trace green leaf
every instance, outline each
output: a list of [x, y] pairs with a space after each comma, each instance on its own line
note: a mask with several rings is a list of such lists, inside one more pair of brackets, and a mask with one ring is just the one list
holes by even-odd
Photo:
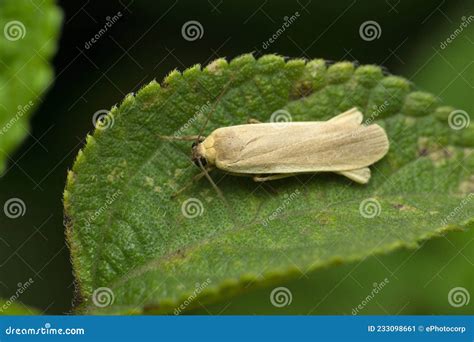
[[30, 307], [28, 307], [18, 302], [13, 299], [8, 299], [8, 300], [0, 298], [0, 316], [3, 315], [35, 315], [40, 313], [35, 309]]
[[[173, 71], [161, 85], [153, 81], [134, 96], [128, 95], [118, 109], [114, 107], [79, 154], [68, 178], [64, 198], [67, 232], [79, 293], [79, 310], [109, 313], [178, 312], [261, 286], [296, 277], [302, 273], [340, 263], [359, 260], [376, 253], [386, 253], [400, 247], [416, 248], [419, 242], [457, 228], [472, 226], [474, 201], [463, 201], [474, 186], [473, 169], [472, 138], [450, 128], [447, 119], [453, 108], [440, 105], [433, 95], [413, 90], [413, 86], [403, 78], [384, 75], [378, 66], [355, 66], [351, 63], [343, 62], [329, 66], [322, 60], [286, 60], [270, 54], [257, 60], [250, 55], [244, 55], [228, 63], [220, 58], [202, 70], [198, 65], [187, 70], [183, 74]], [[389, 154], [372, 167], [372, 179], [368, 185], [362, 186], [334, 174], [303, 175], [265, 184], [255, 183], [249, 178], [230, 176], [214, 170], [211, 174], [241, 222], [236, 224], [227, 208], [206, 180], [202, 179], [175, 198], [173, 194], [188, 183], [200, 171], [190, 163], [190, 142], [163, 141], [160, 136], [197, 134], [215, 103], [215, 110], [204, 134], [219, 127], [245, 123], [250, 118], [267, 121], [276, 110], [286, 110], [294, 121], [326, 120], [354, 106], [360, 107], [369, 122], [376, 122], [385, 127], [391, 143]]]
[[53, 71], [48, 61], [55, 52], [58, 34], [62, 16], [59, 8], [55, 6], [53, 0], [1, 0], [0, 5], [0, 173], [4, 171], [9, 156], [29, 132], [28, 120], [34, 108], [38, 106], [42, 95], [52, 81]]

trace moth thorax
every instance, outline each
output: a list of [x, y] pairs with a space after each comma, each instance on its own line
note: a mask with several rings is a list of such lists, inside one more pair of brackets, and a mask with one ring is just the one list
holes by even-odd
[[213, 147], [213, 141], [212, 137], [207, 137], [205, 140], [193, 147], [193, 160], [197, 165], [199, 159], [203, 165], [208, 164], [215, 165], [215, 161], [216, 155], [215, 150]]

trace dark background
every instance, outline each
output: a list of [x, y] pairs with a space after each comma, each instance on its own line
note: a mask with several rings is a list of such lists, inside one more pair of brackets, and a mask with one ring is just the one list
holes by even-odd
[[[0, 250], [0, 297], [8, 298], [16, 289], [18, 283], [33, 278], [35, 283], [20, 297], [22, 302], [51, 314], [69, 313], [74, 289], [72, 271], [62, 223], [62, 195], [67, 170], [71, 165], [87, 134], [93, 130], [92, 117], [97, 110], [107, 109], [155, 78], [160, 81], [167, 73], [176, 68], [182, 70], [197, 63], [206, 64], [218, 57], [230, 58], [253, 51], [256, 56], [275, 52], [283, 56], [357, 61], [362, 64], [376, 64], [416, 82], [417, 86], [443, 98], [448, 104], [468, 110], [473, 110], [472, 88], [455, 75], [463, 74], [465, 79], [474, 81], [472, 70], [464, 69], [465, 61], [473, 61], [474, 39], [471, 30], [458, 39], [471, 50], [453, 52], [460, 47], [450, 46], [455, 57], [444, 63], [439, 53], [439, 43], [458, 27], [462, 16], [474, 14], [468, 1], [391, 0], [387, 1], [333, 1], [321, 2], [314, 0], [282, 1], [182, 1], [61, 1], [64, 19], [58, 51], [53, 61], [57, 77], [32, 118], [32, 137], [28, 138], [17, 151], [6, 172], [0, 180], [0, 203], [11, 197], [23, 198], [27, 207], [26, 216], [1, 224], [3, 244]], [[405, 271], [393, 278], [396, 285], [362, 313], [446, 313], [453, 308], [439, 307], [452, 287], [446, 270], [459, 269], [455, 274], [472, 273], [474, 259], [470, 243], [473, 233], [460, 233], [425, 244], [419, 252], [401, 251], [393, 255], [370, 258], [353, 272], [354, 265], [342, 266], [334, 270], [325, 270], [291, 283], [296, 303], [293, 310], [298, 313], [298, 306], [320, 308], [312, 313], [348, 313], [368, 291], [363, 285], [374, 281], [367, 276], [380, 274], [381, 282], [388, 270], [393, 275], [401, 261], [407, 259]], [[210, 309], [214, 313], [259, 313], [257, 292], [242, 296], [237, 305], [234, 299]], [[367, 20], [376, 20], [382, 28], [381, 38], [370, 42], [361, 40], [358, 27]], [[181, 36], [181, 25], [190, 20], [198, 20], [204, 28], [203, 38], [190, 42]], [[261, 46], [284, 22], [284, 17], [293, 15], [297, 10], [301, 16], [266, 50]], [[116, 15], [119, 10], [122, 14], [120, 20], [88, 50], [85, 45], [104, 25], [108, 16]], [[298, 301], [298, 292], [317, 293], [312, 305]], [[442, 278], [445, 284], [430, 289], [430, 279]], [[353, 303], [343, 303], [343, 299], [353, 296]]]

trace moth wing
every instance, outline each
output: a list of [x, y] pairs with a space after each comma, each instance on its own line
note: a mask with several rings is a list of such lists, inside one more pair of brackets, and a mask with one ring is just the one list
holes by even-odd
[[359, 169], [347, 171], [339, 171], [338, 173], [358, 183], [363, 184], [367, 184], [371, 176], [371, 172], [369, 168], [368, 167], [364, 167]]
[[[364, 126], [360, 124], [358, 111], [353, 111], [349, 114], [345, 113], [326, 122], [306, 122], [275, 124], [259, 124], [235, 126], [217, 130], [221, 133], [215, 135], [213, 145], [216, 155], [216, 167], [234, 173], [258, 174], [281, 173], [294, 173], [328, 171], [352, 171], [364, 168], [379, 160], [387, 153], [389, 143], [384, 129], [377, 125]], [[361, 180], [366, 179], [368, 174], [355, 176]]]
[[345, 124], [354, 124], [358, 125], [362, 123], [363, 119], [363, 114], [355, 107], [352, 108], [332, 118], [328, 121], [326, 121], [332, 123]]

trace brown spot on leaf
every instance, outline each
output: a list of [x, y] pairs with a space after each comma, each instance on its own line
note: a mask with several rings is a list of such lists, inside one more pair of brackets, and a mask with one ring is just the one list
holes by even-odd
[[392, 206], [400, 211], [417, 211], [418, 209], [414, 207], [410, 206], [406, 204], [397, 204], [399, 203], [395, 204]]
[[306, 97], [312, 94], [313, 93], [313, 89], [312, 84], [310, 81], [301, 81], [294, 86], [290, 94], [290, 99], [294, 100]]
[[423, 148], [418, 151], [418, 155], [421, 157], [427, 156], [428, 154], [428, 150], [425, 148]]
[[435, 167], [439, 167], [440, 166], [445, 165], [448, 160], [451, 159], [454, 154], [454, 150], [450, 147], [446, 147], [446, 148], [439, 150], [433, 152], [428, 154], [428, 157], [432, 160]]
[[160, 310], [161, 309], [160, 305], [156, 304], [145, 304], [143, 308], [143, 311], [146, 312], [156, 312]]
[[463, 181], [459, 184], [458, 190], [460, 194], [464, 195], [474, 193], [474, 175], [471, 175], [469, 178]]
[[185, 254], [184, 250], [179, 249], [175, 252], [175, 256], [179, 258], [184, 259], [186, 256], [186, 252]]

